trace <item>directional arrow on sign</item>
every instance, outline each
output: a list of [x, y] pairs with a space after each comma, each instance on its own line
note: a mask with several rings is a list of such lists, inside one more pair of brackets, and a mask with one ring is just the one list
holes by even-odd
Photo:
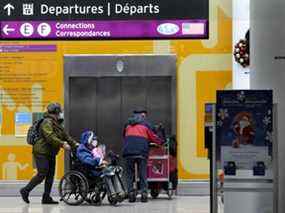
[[9, 33], [15, 31], [15, 29], [13, 28], [9, 28], [9, 25], [5, 25], [3, 29], [3, 31], [5, 35], [9, 35]]
[[8, 4], [4, 6], [4, 10], [8, 11], [7, 12], [7, 15], [10, 16], [12, 12], [12, 10], [16, 9], [15, 8], [12, 4], [8, 3]]

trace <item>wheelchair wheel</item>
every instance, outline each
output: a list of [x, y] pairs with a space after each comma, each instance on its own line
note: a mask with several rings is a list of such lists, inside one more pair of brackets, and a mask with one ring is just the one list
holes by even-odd
[[101, 192], [98, 188], [94, 188], [96, 189], [92, 192], [88, 194], [88, 198], [86, 200], [89, 204], [97, 206], [100, 206], [102, 203], [104, 192]]
[[95, 193], [93, 193], [89, 195], [87, 199], [86, 197], [86, 202], [87, 202], [92, 205], [99, 206], [102, 204], [102, 200], [101, 193], [97, 194]]
[[60, 181], [59, 186], [59, 190], [60, 200], [65, 202], [66, 204], [71, 205], [78, 205], [82, 204], [85, 200], [88, 194], [89, 188], [87, 179], [80, 172], [72, 171], [71, 171], [64, 175], [64, 176]]
[[111, 205], [115, 206], [116, 205], [118, 201], [116, 197], [108, 196], [108, 200]]
[[150, 193], [152, 198], [154, 199], [158, 198], [159, 194], [159, 190], [157, 189], [151, 189]]

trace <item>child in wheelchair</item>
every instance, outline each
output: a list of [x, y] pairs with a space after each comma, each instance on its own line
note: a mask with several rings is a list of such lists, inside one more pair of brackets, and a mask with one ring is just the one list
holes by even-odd
[[98, 177], [102, 178], [106, 186], [108, 197], [110, 203], [122, 202], [126, 196], [122, 182], [121, 178], [122, 168], [118, 166], [117, 161], [118, 163], [118, 156], [111, 152], [108, 155], [109, 161], [106, 161], [105, 146], [98, 143], [97, 138], [94, 132], [90, 131], [85, 131], [81, 136], [81, 143], [77, 149], [76, 154], [79, 161], [88, 168], [88, 172], [94, 177]]

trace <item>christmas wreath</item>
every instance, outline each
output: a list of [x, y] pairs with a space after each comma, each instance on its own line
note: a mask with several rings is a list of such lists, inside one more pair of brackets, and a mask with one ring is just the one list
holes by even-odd
[[245, 39], [242, 39], [235, 45], [234, 52], [235, 61], [245, 68], [246, 67], [248, 67], [250, 63], [249, 50], [249, 30], [246, 34]]

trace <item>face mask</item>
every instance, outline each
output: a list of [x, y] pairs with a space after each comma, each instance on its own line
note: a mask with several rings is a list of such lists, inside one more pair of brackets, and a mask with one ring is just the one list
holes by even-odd
[[251, 124], [247, 121], [240, 121], [240, 127], [243, 128], [248, 126]]
[[94, 140], [91, 142], [92, 146], [97, 147], [98, 141], [96, 140]]
[[64, 113], [60, 112], [62, 113], [59, 113], [58, 118], [59, 120], [63, 120], [64, 118]]

